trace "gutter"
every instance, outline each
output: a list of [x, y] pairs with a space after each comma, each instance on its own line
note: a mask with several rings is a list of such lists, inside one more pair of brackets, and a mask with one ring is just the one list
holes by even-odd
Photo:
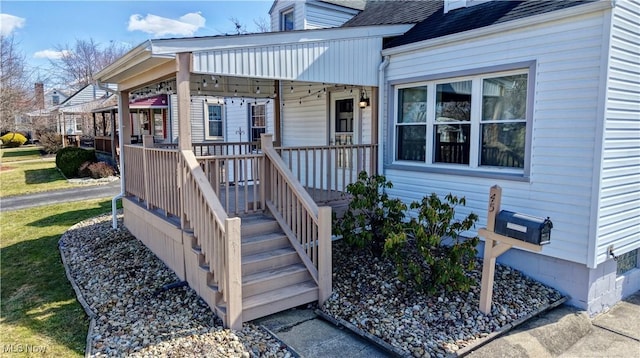
[[117, 230], [117, 200], [123, 198], [125, 193], [125, 176], [124, 155], [123, 141], [122, 114], [120, 108], [122, 108], [122, 97], [119, 92], [111, 89], [105, 86], [98, 81], [96, 83], [98, 87], [108, 92], [115, 94], [118, 98], [118, 136], [120, 151], [120, 178], [121, 182], [120, 189], [120, 193], [112, 198], [112, 228]]
[[384, 151], [383, 144], [383, 127], [384, 119], [383, 121], [384, 107], [382, 104], [386, 92], [385, 77], [385, 73], [386, 69], [390, 62], [390, 58], [387, 54], [379, 65], [378, 82], [378, 139], [377, 137], [378, 145], [378, 164], [377, 162], [379, 175], [383, 174], [383, 170], [384, 160], [383, 155]]

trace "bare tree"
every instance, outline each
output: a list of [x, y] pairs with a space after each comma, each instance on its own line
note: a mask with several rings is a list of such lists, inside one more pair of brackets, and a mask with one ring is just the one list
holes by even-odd
[[270, 32], [271, 25], [270, 24], [265, 18], [261, 17], [253, 20], [258, 32], [262, 33], [266, 32]]
[[0, 131], [16, 130], [16, 119], [33, 107], [33, 98], [32, 93], [29, 89], [29, 77], [24, 56], [19, 50], [13, 36], [0, 36], [0, 55], [1, 59], [0, 70]]
[[59, 45], [54, 48], [63, 55], [58, 59], [50, 60], [52, 67], [56, 70], [59, 80], [63, 83], [76, 88], [80, 88], [92, 82], [93, 75], [110, 64], [123, 55], [128, 51], [128, 47], [111, 41], [107, 46], [103, 47], [92, 39], [86, 40], [77, 39], [73, 46], [65, 45]]
[[228, 19], [233, 23], [235, 29], [235, 33], [239, 35], [248, 33], [248, 32], [245, 25], [244, 25], [237, 19], [238, 18], [232, 17]]

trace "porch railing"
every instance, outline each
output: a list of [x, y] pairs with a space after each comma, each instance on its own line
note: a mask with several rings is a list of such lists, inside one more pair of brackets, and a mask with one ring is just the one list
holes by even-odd
[[113, 143], [112, 142], [111, 137], [105, 136], [96, 136], [94, 139], [94, 147], [96, 151], [98, 151], [107, 153], [111, 154], [112, 152], [112, 147]]
[[319, 287], [319, 301], [321, 305], [331, 294], [332, 281], [331, 254], [331, 207], [318, 207], [309, 194], [296, 178], [272, 145], [272, 134], [262, 135], [262, 151], [265, 156], [264, 179], [266, 185], [264, 189], [267, 206], [286, 234]]
[[280, 147], [276, 149], [289, 169], [317, 201], [326, 201], [338, 198], [340, 193], [345, 192], [347, 184], [357, 181], [359, 171], [365, 171], [370, 174], [376, 173], [377, 157], [377, 144], [360, 144], [358, 145], [312, 146], [302, 147]]
[[178, 178], [177, 173], [179, 158], [179, 154], [176, 150], [152, 148], [145, 148], [144, 154], [145, 156], [143, 165], [145, 174], [145, 196], [148, 209], [158, 208], [163, 210], [167, 216], [171, 215], [179, 217], [181, 213], [180, 202], [180, 196], [178, 190]]
[[253, 153], [251, 154], [223, 155], [200, 157], [197, 158], [204, 170], [206, 176], [214, 191], [222, 203], [227, 213], [236, 215], [256, 213], [265, 210], [265, 195], [262, 183], [264, 156], [262, 153]]
[[[249, 154], [258, 150], [261, 142], [197, 142], [192, 143], [193, 153], [197, 156], [212, 156], [216, 155], [223, 156], [240, 155]], [[169, 149], [177, 149], [177, 143], [156, 143], [154, 146]]]
[[125, 172], [125, 189], [126, 193], [135, 196], [141, 200], [146, 200], [145, 189], [145, 184], [144, 155], [145, 147], [134, 145], [124, 145], [124, 155], [126, 168]]
[[237, 218], [229, 218], [210, 185], [200, 165], [191, 151], [181, 151], [181, 174], [180, 186], [183, 196], [183, 205], [185, 218], [192, 229], [209, 271], [209, 284], [217, 287], [226, 308], [225, 326], [234, 329], [242, 329], [242, 286], [241, 263], [241, 220]]

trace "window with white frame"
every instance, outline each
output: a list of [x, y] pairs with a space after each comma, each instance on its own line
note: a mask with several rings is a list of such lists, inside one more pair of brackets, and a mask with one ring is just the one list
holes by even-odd
[[283, 31], [290, 31], [294, 30], [294, 9], [292, 8], [288, 8], [290, 9], [285, 10], [280, 13], [280, 30]]
[[223, 128], [223, 110], [222, 105], [216, 104], [211, 104], [205, 103], [205, 139], [224, 139]]
[[527, 132], [528, 69], [444, 79], [395, 86], [396, 106], [394, 127], [395, 145], [395, 162], [423, 163], [426, 165], [464, 168], [497, 169], [506, 169], [522, 173], [524, 169]]
[[263, 104], [252, 104], [250, 107], [250, 142], [259, 141], [262, 134], [266, 132], [266, 106]]

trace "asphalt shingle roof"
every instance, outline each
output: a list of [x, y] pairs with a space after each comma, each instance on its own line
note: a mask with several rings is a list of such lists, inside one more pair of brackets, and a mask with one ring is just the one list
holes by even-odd
[[405, 34], [388, 43], [386, 47], [394, 47], [416, 42], [448, 35], [524, 18], [587, 3], [594, 0], [576, 1], [530, 0], [528, 1], [492, 1], [477, 5], [454, 10], [444, 14], [442, 8], [415, 26]]

